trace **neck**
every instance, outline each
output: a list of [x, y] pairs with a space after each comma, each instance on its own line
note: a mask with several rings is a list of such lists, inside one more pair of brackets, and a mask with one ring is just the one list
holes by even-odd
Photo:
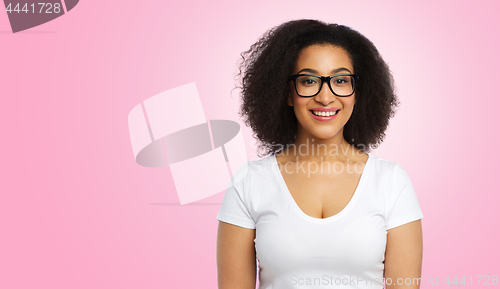
[[345, 140], [343, 136], [343, 128], [333, 137], [326, 139], [321, 139], [305, 133], [298, 133], [294, 143], [290, 145], [278, 154], [284, 155], [295, 160], [324, 161], [339, 161], [344, 162], [349, 159], [353, 159], [354, 157], [363, 155], [363, 152], [356, 148]]

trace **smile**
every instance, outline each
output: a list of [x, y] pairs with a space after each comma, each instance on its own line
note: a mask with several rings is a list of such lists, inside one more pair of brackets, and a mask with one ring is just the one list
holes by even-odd
[[320, 121], [329, 121], [335, 118], [340, 110], [341, 109], [338, 109], [336, 110], [323, 111], [317, 110], [311, 110], [309, 111], [314, 118]]
[[328, 111], [322, 111], [310, 110], [311, 115], [316, 119], [320, 121], [329, 121], [334, 119], [337, 115], [340, 110], [339, 108], [338, 110], [332, 111], [334, 110]]
[[338, 111], [327, 111], [329, 112], [321, 111], [317, 111], [311, 110], [313, 114], [314, 114], [318, 116], [329, 116], [336, 115]]

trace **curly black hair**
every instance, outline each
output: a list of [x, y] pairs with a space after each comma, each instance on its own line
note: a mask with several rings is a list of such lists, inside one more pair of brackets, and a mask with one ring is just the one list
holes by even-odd
[[287, 80], [292, 73], [299, 54], [306, 47], [317, 44], [331, 44], [344, 49], [350, 57], [355, 73], [360, 76], [356, 89], [356, 102], [352, 115], [344, 127], [343, 134], [345, 140], [356, 148], [366, 152], [377, 147], [383, 140], [390, 120], [395, 114], [396, 109], [400, 104], [396, 96], [393, 77], [387, 65], [372, 42], [363, 35], [349, 27], [337, 24], [330, 24], [316, 20], [301, 19], [286, 22], [269, 30], [246, 51], [241, 54], [242, 59], [239, 65], [242, 104], [238, 115], [245, 118], [245, 124], [252, 128], [254, 137], [259, 141], [258, 156], [273, 154], [282, 150], [294, 142], [297, 134], [297, 120], [293, 108], [287, 105], [287, 97], [291, 91]]

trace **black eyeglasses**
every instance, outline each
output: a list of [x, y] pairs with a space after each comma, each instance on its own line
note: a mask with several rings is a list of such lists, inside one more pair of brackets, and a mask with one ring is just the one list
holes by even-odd
[[346, 97], [351, 95], [354, 93], [356, 84], [360, 76], [353, 74], [341, 74], [329, 76], [321, 76], [309, 74], [299, 74], [290, 76], [288, 80], [294, 82], [294, 86], [296, 91], [299, 96], [304, 97], [312, 97], [316, 95], [321, 91], [324, 82], [327, 82], [330, 89], [334, 95], [341, 97]]

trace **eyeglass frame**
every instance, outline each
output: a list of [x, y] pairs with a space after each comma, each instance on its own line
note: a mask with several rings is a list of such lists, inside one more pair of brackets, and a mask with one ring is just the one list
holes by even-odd
[[[311, 74], [296, 74], [298, 75], [293, 75], [288, 78], [288, 81], [293, 81], [295, 90], [297, 94], [301, 97], [313, 97], [319, 94], [321, 91], [323, 87], [324, 82], [327, 82], [328, 86], [333, 94], [339, 97], [347, 97], [353, 95], [355, 91], [358, 80], [360, 78], [359, 75], [353, 74], [339, 74], [328, 76], [322, 76]], [[319, 78], [321, 81], [320, 88], [316, 94], [309, 96], [303, 96], [299, 94], [297, 88], [296, 79], [301, 76], [313, 76]], [[334, 92], [331, 86], [331, 79], [340, 76], [352, 76], [355, 82], [354, 84], [352, 93], [348, 95], [339, 95]]]

